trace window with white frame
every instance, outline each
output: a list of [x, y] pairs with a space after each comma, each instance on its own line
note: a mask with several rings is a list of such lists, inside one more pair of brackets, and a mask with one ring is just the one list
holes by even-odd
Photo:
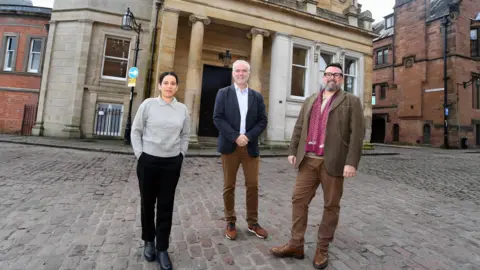
[[387, 18], [386, 19], [386, 25], [385, 29], [388, 29], [394, 26], [394, 19], [393, 15]]
[[17, 42], [17, 37], [11, 36], [13, 37], [7, 37], [6, 40], [5, 48], [6, 48], [4, 61], [4, 65], [3, 70], [8, 71], [13, 71], [16, 52]]
[[38, 73], [40, 70], [41, 55], [42, 43], [42, 39], [32, 39], [31, 41], [29, 54], [28, 67], [27, 71], [30, 72], [34, 73]]
[[97, 107], [95, 120], [94, 135], [100, 136], [104, 136], [117, 137], [121, 135], [123, 110], [123, 105], [119, 104], [99, 103]]
[[309, 63], [309, 49], [297, 46], [294, 46], [292, 56], [291, 89], [291, 96], [304, 97], [307, 95], [307, 91]]
[[102, 77], [104, 78], [120, 80], [125, 80], [126, 78], [130, 48], [130, 41], [125, 39], [109, 37], [107, 37], [105, 43], [103, 63], [102, 73]]
[[344, 85], [344, 91], [352, 93], [355, 93], [355, 90], [357, 86], [358, 75], [356, 74], [358, 73], [357, 68], [357, 60], [355, 59], [346, 57], [345, 59], [344, 72], [344, 76], [345, 80]]

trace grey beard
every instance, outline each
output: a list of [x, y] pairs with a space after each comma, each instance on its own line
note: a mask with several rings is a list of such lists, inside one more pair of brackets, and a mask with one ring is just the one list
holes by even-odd
[[325, 91], [326, 90], [331, 92], [339, 90], [341, 88], [337, 85], [336, 85], [332, 87], [328, 86], [330, 85], [328, 83], [325, 87]]

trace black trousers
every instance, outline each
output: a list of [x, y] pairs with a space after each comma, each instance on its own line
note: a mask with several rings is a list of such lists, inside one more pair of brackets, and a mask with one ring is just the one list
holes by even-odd
[[[169, 246], [169, 238], [171, 230], [174, 201], [176, 187], [179, 179], [184, 156], [181, 154], [175, 157], [163, 158], [142, 153], [138, 161], [137, 170], [141, 199], [141, 208], [142, 240], [152, 242], [156, 239], [156, 249], [160, 251], [166, 251]], [[155, 211], [155, 203], [157, 208], [156, 217], [156, 228], [154, 223]]]

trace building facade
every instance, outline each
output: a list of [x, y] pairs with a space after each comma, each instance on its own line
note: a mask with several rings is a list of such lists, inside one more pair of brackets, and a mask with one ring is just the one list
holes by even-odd
[[[374, 25], [374, 31], [380, 35], [374, 40], [373, 99], [372, 142], [432, 145], [436, 147], [444, 146], [444, 28], [443, 19], [449, 12], [449, 0], [422, 1], [418, 0], [397, 0], [393, 14], [386, 16], [384, 21]], [[466, 144], [470, 147], [480, 146], [480, 75], [480, 60], [478, 34], [480, 26], [480, 2], [473, 0], [462, 0], [460, 4], [459, 15], [453, 18], [447, 29], [447, 99], [448, 108], [447, 115], [449, 147], [462, 147]]]
[[[80, 12], [79, 7], [63, 7], [61, 3], [55, 3], [52, 19], [58, 30], [69, 21], [72, 28], [85, 24], [83, 15], [91, 13], [87, 35], [81, 40], [87, 44], [90, 51], [83, 51], [86, 46], [76, 48], [76, 55], [85, 57], [82, 76], [74, 75], [76, 86], [75, 94], [69, 89], [70, 100], [59, 94], [66, 91], [67, 81], [56, 82], [56, 77], [49, 75], [45, 87], [45, 100], [42, 114], [39, 110], [38, 127], [43, 135], [89, 137], [99, 135], [94, 132], [98, 119], [98, 106], [103, 102], [127, 107], [129, 93], [124, 74], [117, 78], [115, 91], [111, 91], [112, 81], [105, 82], [105, 71], [102, 67], [108, 57], [108, 38], [123, 37], [131, 42], [127, 45], [132, 49], [134, 34], [120, 29], [121, 17], [128, 5], [137, 18], [143, 18], [144, 29], [139, 64], [140, 76], [136, 92], [133, 112], [146, 97], [158, 95], [157, 85], [159, 74], [165, 71], [176, 71], [180, 78], [180, 87], [177, 98], [186, 104], [192, 116], [192, 144], [218, 135], [212, 119], [215, 97], [219, 89], [232, 83], [231, 66], [235, 60], [242, 59], [251, 63], [251, 73], [249, 87], [262, 93], [266, 101], [269, 123], [262, 142], [274, 145], [284, 145], [289, 142], [295, 121], [305, 98], [318, 91], [321, 85], [323, 71], [328, 63], [337, 62], [343, 63], [346, 75], [344, 89], [360, 97], [364, 104], [367, 127], [366, 141], [370, 141], [372, 65], [372, 17], [370, 12], [361, 10], [361, 5], [353, 0], [333, 0], [311, 1], [279, 0], [270, 1], [256, 0], [243, 1], [233, 0], [212, 0], [207, 3], [191, 0], [141, 1], [125, 1], [114, 7], [89, 7], [88, 11]], [[73, 109], [75, 113], [67, 111], [56, 113], [58, 105]], [[131, 55], [124, 57], [127, 68], [131, 65]], [[64, 133], [73, 125], [77, 133]], [[111, 20], [106, 23], [104, 14], [108, 10]], [[50, 38], [55, 39], [60, 34], [52, 31]], [[60, 44], [66, 41], [62, 38], [51, 43]], [[56, 47], [50, 53], [55, 60]], [[123, 136], [123, 125], [117, 134]], [[116, 101], [109, 98], [116, 94]], [[75, 22], [72, 15], [78, 13]]]
[[32, 128], [34, 123], [36, 110], [40, 88], [42, 72], [42, 65], [44, 57], [44, 50], [48, 33], [48, 23], [51, 13], [51, 9], [46, 8], [34, 7], [30, 1], [20, 0], [0, 1], [0, 36], [2, 44], [0, 54], [0, 133], [25, 134], [30, 134]]
[[[120, 1], [92, 1], [75, 0], [71, 1], [54, 1], [49, 33], [36, 123], [33, 131], [34, 135], [77, 138], [89, 138], [97, 136], [122, 137], [130, 100], [130, 90], [127, 86], [127, 73], [129, 68], [133, 66], [135, 45], [137, 33], [120, 29], [122, 16], [130, 5], [134, 10], [137, 22], [142, 25], [143, 30], [140, 35], [140, 49], [137, 66], [142, 70], [146, 69], [149, 55], [150, 19], [152, 12], [152, 0]], [[133, 96], [135, 112], [145, 96], [143, 90], [146, 72], [140, 72]]]

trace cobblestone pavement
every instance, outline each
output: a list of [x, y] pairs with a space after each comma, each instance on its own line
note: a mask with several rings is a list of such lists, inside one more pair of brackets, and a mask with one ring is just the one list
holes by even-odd
[[[146, 263], [142, 257], [143, 243], [140, 239], [139, 203], [137, 182], [134, 171], [135, 161], [131, 156], [0, 143], [0, 269], [157, 269], [156, 263]], [[372, 156], [362, 158], [361, 174], [354, 179], [346, 180], [339, 227], [333, 244], [330, 249], [330, 269], [480, 269], [480, 218], [478, 200], [480, 154], [475, 154], [419, 149], [402, 149], [399, 156]], [[177, 192], [170, 251], [176, 269], [312, 269], [316, 235], [322, 212], [321, 190], [311, 204], [306, 240], [306, 260], [274, 259], [268, 253], [268, 248], [288, 241], [291, 220], [291, 195], [296, 173], [282, 158], [265, 158], [261, 161], [259, 222], [271, 233], [266, 241], [250, 235], [246, 229], [245, 212], [245, 191], [241, 172], [237, 184], [237, 208], [239, 236], [235, 242], [224, 239], [221, 166], [218, 158], [187, 158]]]

